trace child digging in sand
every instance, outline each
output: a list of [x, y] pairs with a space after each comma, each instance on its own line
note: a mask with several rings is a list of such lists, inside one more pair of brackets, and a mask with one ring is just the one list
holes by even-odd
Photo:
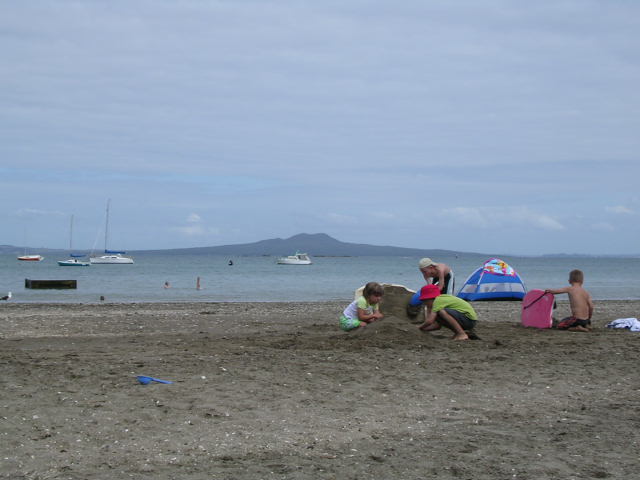
[[363, 327], [376, 320], [383, 318], [383, 314], [379, 310], [379, 303], [383, 295], [383, 287], [378, 283], [374, 282], [370, 282], [365, 285], [362, 295], [355, 300], [344, 310], [340, 320], [340, 328], [345, 331], [353, 330], [359, 327]]
[[557, 328], [572, 331], [586, 332], [591, 331], [591, 319], [594, 307], [590, 294], [583, 288], [584, 276], [582, 270], [571, 270], [568, 280], [571, 286], [558, 289], [549, 289], [545, 290], [546, 293], [557, 294], [562, 294], [567, 293], [569, 297], [571, 312], [571, 316], [564, 319], [558, 323]]
[[420, 292], [420, 300], [423, 301], [427, 308], [426, 319], [424, 323], [418, 327], [420, 330], [429, 331], [437, 330], [444, 326], [454, 332], [452, 340], [465, 340], [478, 338], [473, 331], [477, 320], [477, 314], [471, 305], [466, 301], [455, 296], [441, 293], [438, 285], [425, 285]]

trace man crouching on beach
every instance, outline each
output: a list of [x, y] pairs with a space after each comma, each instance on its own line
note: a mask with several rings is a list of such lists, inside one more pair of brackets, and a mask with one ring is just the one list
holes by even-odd
[[426, 321], [418, 328], [423, 331], [430, 331], [437, 330], [444, 326], [455, 332], [451, 340], [467, 340], [470, 338], [478, 338], [472, 331], [476, 324], [477, 318], [477, 314], [470, 304], [464, 300], [452, 295], [445, 294], [441, 294], [439, 287], [435, 285], [426, 285], [421, 289], [420, 300], [423, 301], [427, 308]]

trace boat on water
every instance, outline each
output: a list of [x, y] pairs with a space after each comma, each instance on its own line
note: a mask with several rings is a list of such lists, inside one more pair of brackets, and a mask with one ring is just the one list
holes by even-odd
[[134, 262], [133, 258], [125, 255], [127, 253], [123, 251], [113, 251], [107, 249], [109, 228], [110, 199], [107, 201], [105, 227], [105, 247], [103, 255], [93, 255], [89, 258], [90, 264], [133, 264]]
[[132, 257], [122, 255], [127, 252], [120, 252], [105, 250], [105, 254], [98, 256], [93, 256], [89, 259], [91, 264], [133, 264], [134, 262]]
[[37, 254], [28, 254], [27, 231], [25, 227], [24, 240], [24, 255], [17, 256], [17, 260], [21, 261], [38, 262], [44, 260], [44, 256]]
[[91, 264], [90, 262], [82, 261], [78, 258], [70, 258], [66, 260], [62, 260], [57, 262], [59, 266], [90, 266]]
[[304, 253], [299, 253], [297, 251], [295, 255], [291, 255], [284, 257], [278, 258], [277, 264], [288, 265], [308, 265], [312, 264], [312, 261], [308, 254]]
[[[59, 266], [90, 266], [90, 262], [85, 261], [81, 261], [80, 258], [84, 257], [84, 254], [78, 254], [70, 253], [70, 258], [66, 260], [61, 260], [57, 262]], [[69, 250], [72, 251], [73, 249], [73, 242], [72, 244], [73, 236], [73, 227], [74, 217], [75, 216], [71, 215], [70, 225], [69, 246]]]
[[24, 261], [36, 261], [38, 262], [44, 260], [44, 256], [35, 254], [37, 255], [25, 255], [19, 256], [18, 255], [17, 260]]

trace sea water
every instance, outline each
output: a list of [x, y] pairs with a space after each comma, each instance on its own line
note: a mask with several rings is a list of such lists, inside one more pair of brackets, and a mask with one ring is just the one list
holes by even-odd
[[[134, 265], [92, 265], [88, 267], [60, 267], [56, 262], [65, 258], [46, 257], [42, 262], [24, 262], [11, 255], [0, 255], [0, 296], [12, 291], [13, 302], [98, 303], [103, 296], [106, 302], [179, 302], [306, 301], [347, 300], [353, 297], [354, 290], [370, 281], [400, 284], [416, 291], [425, 283], [417, 267], [419, 257], [313, 257], [313, 265], [278, 265], [274, 256], [230, 256], [146, 254], [135, 255]], [[524, 281], [527, 289], [559, 288], [567, 285], [569, 271], [578, 267], [585, 273], [585, 286], [595, 299], [640, 299], [640, 258], [582, 257], [508, 257], [500, 257], [515, 269]], [[457, 291], [467, 277], [490, 257], [474, 254], [454, 255], [435, 259], [451, 266], [455, 274]], [[38, 290], [25, 288], [25, 279], [77, 279], [77, 290]], [[166, 281], [171, 288], [163, 288]], [[200, 289], [196, 289], [199, 276]]]

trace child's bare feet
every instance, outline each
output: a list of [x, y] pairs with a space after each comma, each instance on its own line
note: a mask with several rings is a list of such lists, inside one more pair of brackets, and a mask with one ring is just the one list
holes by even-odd
[[480, 338], [475, 332], [474, 330], [468, 330], [470, 331], [466, 331], [467, 335], [470, 340], [479, 340]]
[[431, 331], [440, 329], [441, 327], [439, 324], [434, 322], [435, 323], [429, 324], [423, 324], [420, 326], [419, 327], [420, 330], [425, 331]]
[[466, 333], [462, 332], [464, 333], [459, 333], [454, 335], [452, 338], [452, 340], [456, 341], [460, 341], [469, 340], [469, 336]]
[[591, 330], [591, 328], [578, 325], [567, 329], [570, 331], [581, 332], [590, 332]]

